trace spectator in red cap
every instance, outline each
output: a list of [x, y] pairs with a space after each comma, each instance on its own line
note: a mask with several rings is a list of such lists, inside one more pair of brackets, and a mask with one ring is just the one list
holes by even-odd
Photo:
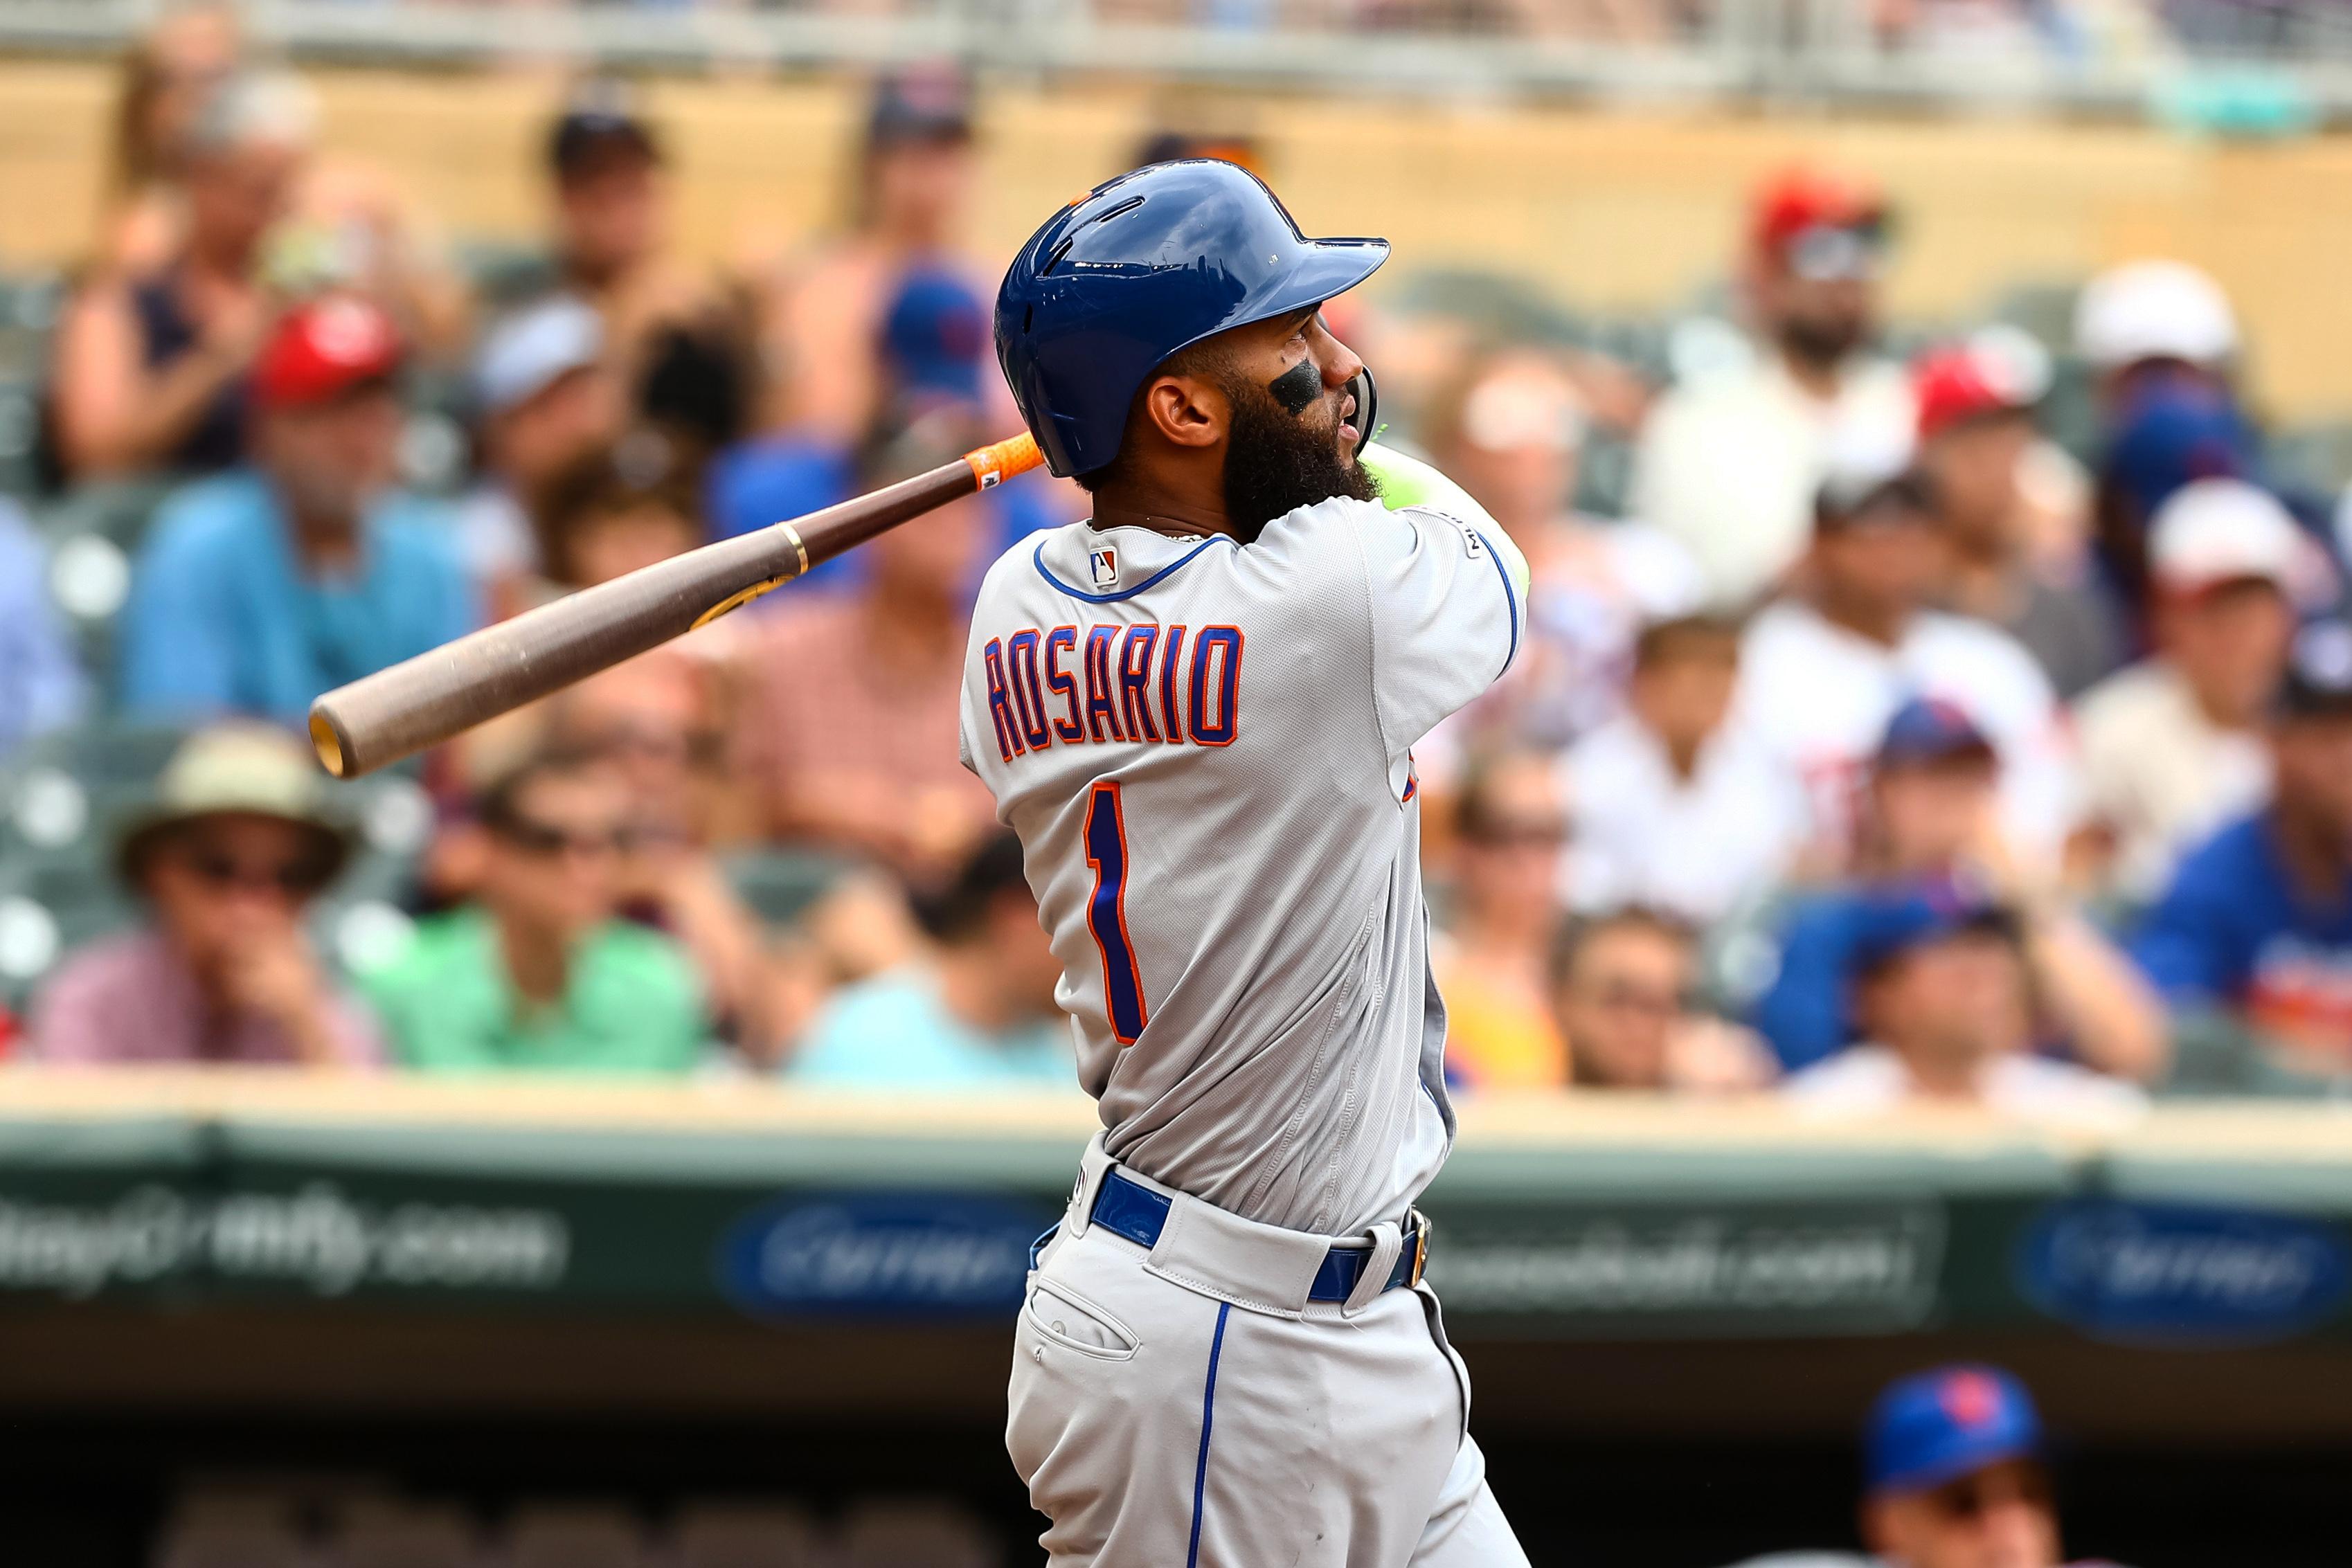
[[120, 673], [124, 707], [149, 718], [245, 714], [299, 727], [320, 692], [425, 650], [475, 624], [474, 599], [451, 541], [452, 525], [439, 506], [395, 487], [402, 409], [394, 382], [404, 354], [398, 332], [380, 308], [352, 296], [313, 300], [285, 316], [260, 351], [251, 373], [253, 464], [185, 487], [164, 504], [141, 553], [125, 616]]
[[2062, 697], [2072, 697], [2117, 666], [2121, 634], [2111, 604], [2093, 580], [2087, 546], [2086, 485], [2064, 455], [2038, 438], [2032, 412], [2049, 382], [2046, 357], [2023, 335], [1992, 331], [1924, 353], [1911, 368], [1917, 409], [1918, 462], [1948, 546], [1950, 564], [1943, 607], [2000, 626], [2032, 653]]
[[1778, 175], [1759, 190], [1750, 218], [1742, 278], [1750, 327], [1758, 341], [1753, 359], [1687, 375], [1650, 415], [1636, 455], [1632, 511], [1685, 541], [1706, 572], [1711, 597], [1718, 607], [1739, 608], [1773, 587], [1804, 552], [1824, 441], [1830, 429], [1872, 426], [1909, 434], [1911, 400], [1901, 369], [1869, 351], [1877, 329], [1879, 281], [1886, 256], [1887, 213], [1880, 193], [1862, 182], [1801, 168]]

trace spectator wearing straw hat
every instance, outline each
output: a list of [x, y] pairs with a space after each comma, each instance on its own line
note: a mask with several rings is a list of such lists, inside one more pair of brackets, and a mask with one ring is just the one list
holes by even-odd
[[150, 906], [143, 929], [81, 950], [48, 984], [33, 1019], [32, 1053], [37, 1061], [73, 1065], [146, 1063], [278, 1063], [325, 1068], [372, 1065], [379, 1057], [375, 1033], [365, 1014], [341, 993], [304, 937], [301, 919], [310, 902], [331, 883], [352, 846], [349, 829], [326, 808], [320, 772], [301, 744], [276, 729], [234, 725], [198, 733], [183, 745], [162, 774], [153, 803], [127, 824], [119, 842], [119, 874]]
[[121, 654], [122, 706], [144, 718], [247, 715], [299, 727], [318, 694], [448, 641], [477, 623], [476, 605], [441, 507], [394, 486], [402, 413], [394, 382], [403, 361], [403, 342], [386, 313], [358, 297], [329, 296], [289, 312], [264, 347], [252, 375], [257, 463], [182, 490], [164, 505], [136, 564]]

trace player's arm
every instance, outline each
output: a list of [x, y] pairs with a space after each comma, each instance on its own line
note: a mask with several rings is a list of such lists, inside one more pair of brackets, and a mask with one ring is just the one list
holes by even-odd
[[1392, 510], [1425, 506], [1482, 532], [1505, 567], [1522, 604], [1526, 600], [1531, 573], [1522, 552], [1508, 534], [1467, 491], [1429, 464], [1374, 441], [1364, 445], [1359, 462], [1378, 479], [1383, 503]]
[[1393, 762], [1439, 722], [1477, 697], [1515, 661], [1525, 638], [1528, 573], [1522, 553], [1481, 506], [1430, 465], [1372, 444], [1367, 445], [1363, 462], [1381, 486], [1386, 509], [1354, 512], [1350, 532], [1365, 572], [1372, 685], [1381, 740]]

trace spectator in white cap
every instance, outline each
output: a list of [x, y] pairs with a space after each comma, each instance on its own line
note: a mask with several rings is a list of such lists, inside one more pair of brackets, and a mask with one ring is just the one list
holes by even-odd
[[1930, 595], [1945, 576], [1948, 560], [1927, 485], [1902, 445], [1861, 438], [1832, 446], [1830, 474], [1819, 488], [1804, 593], [1779, 600], [1754, 617], [1746, 634], [1732, 724], [1751, 728], [1805, 794], [1821, 840], [1832, 844], [1849, 840], [1856, 789], [1889, 716], [1909, 696], [1936, 696], [1958, 706], [1990, 737], [2001, 760], [2000, 823], [2021, 851], [2039, 861], [2054, 857], [2074, 824], [2072, 759], [2051, 684], [2031, 654], [2008, 633], [1982, 622], [1927, 609]]
[[501, 613], [512, 612], [511, 587], [541, 568], [534, 522], [557, 478], [614, 439], [623, 422], [624, 402], [619, 380], [604, 360], [605, 335], [602, 318], [593, 307], [572, 296], [555, 293], [517, 310], [492, 326], [476, 357], [474, 382], [480, 455], [480, 478], [460, 506], [459, 537], [467, 569]]
[[2146, 259], [2120, 265], [2095, 276], [2078, 297], [2074, 320], [2075, 350], [2097, 375], [2103, 401], [2111, 404], [2126, 400], [2148, 376], [2177, 380], [2183, 376], [2225, 383], [2232, 371], [2241, 347], [2240, 327], [2226, 294], [2210, 276], [2187, 263], [2166, 259]]
[[2295, 623], [2297, 591], [2328, 571], [2317, 549], [2274, 496], [2240, 479], [2199, 480], [2176, 493], [2157, 514], [2149, 540], [2154, 655], [2094, 687], [2076, 706], [2076, 723], [2090, 818], [2112, 850], [2107, 886], [2130, 900], [2147, 899], [2162, 889], [2180, 852], [2260, 802], [2270, 787], [2270, 765], [2263, 732], [2266, 703], [2280, 680]]

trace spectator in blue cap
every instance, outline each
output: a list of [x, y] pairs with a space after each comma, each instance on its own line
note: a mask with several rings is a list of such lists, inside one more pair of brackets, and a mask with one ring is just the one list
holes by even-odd
[[850, 182], [852, 203], [848, 227], [783, 278], [770, 308], [770, 356], [788, 371], [770, 426], [805, 431], [834, 444], [850, 444], [891, 402], [886, 373], [873, 351], [893, 304], [911, 279], [924, 271], [949, 273], [976, 290], [990, 287], [995, 268], [981, 266], [967, 246], [967, 218], [977, 174], [973, 97], [970, 78], [950, 63], [919, 64], [885, 76], [876, 85]]
[[2097, 542], [2102, 563], [2132, 626], [2144, 634], [2143, 618], [2149, 591], [2148, 532], [2159, 509], [2177, 492], [2201, 479], [2249, 477], [2256, 468], [2255, 437], [2226, 389], [2201, 382], [2159, 381], [2141, 388], [2117, 413], [2099, 464], [2095, 503]]
[[[865, 436], [869, 446], [937, 412], [978, 419], [995, 380], [989, 314], [979, 293], [952, 267], [926, 265], [910, 269], [883, 311], [869, 354], [879, 368], [884, 390], [880, 416]], [[798, 425], [725, 452], [710, 469], [709, 502], [715, 536], [729, 538], [839, 503], [858, 492], [858, 449], [821, 426]], [[980, 497], [979, 508], [992, 517], [999, 547], [1057, 520], [1045, 479], [1040, 476], [1019, 478]], [[855, 556], [817, 569], [815, 580], [841, 586], [856, 579], [861, 565]]]
[[2352, 1069], [2352, 626], [2327, 621], [2305, 629], [2296, 641], [2270, 715], [2268, 739], [2273, 782], [2267, 800], [2190, 852], [2134, 939], [2133, 953], [2168, 998], [2183, 1011], [2215, 1011], [2257, 1036], [2273, 1058], [2303, 1071], [2336, 1075]]
[[1981, 1106], [2005, 1114], [2101, 1126], [2130, 1119], [2145, 1103], [2137, 1090], [2105, 1075], [2035, 1052], [2035, 1000], [2024, 925], [2016, 915], [1962, 888], [1931, 885], [1864, 894], [1846, 905], [1843, 992], [1863, 1040], [1793, 1076], [1783, 1092], [1809, 1110], [1835, 1114], [1872, 1114], [1921, 1103]]
[[1961, 708], [1937, 698], [1914, 697], [1889, 719], [1872, 760], [1854, 881], [1799, 903], [1781, 925], [1773, 980], [1757, 1001], [1754, 1021], [1791, 1071], [1818, 1062], [1868, 1030], [1857, 1009], [1857, 978], [1895, 949], [1861, 950], [1893, 929], [1887, 913], [1927, 899], [1981, 905], [2000, 914], [2026, 970], [2019, 977], [2032, 1003], [2015, 1045], [2022, 1050], [2045, 1030], [2074, 1058], [2103, 1071], [2147, 1081], [2164, 1070], [2166, 1043], [2161, 1009], [2126, 959], [2063, 902], [2047, 869], [2011, 849], [1996, 819], [1999, 760], [1988, 737]]
[[1861, 1521], [1864, 1541], [1887, 1568], [2055, 1568], [2062, 1559], [2058, 1526], [2046, 1469], [2042, 1428], [2030, 1395], [2015, 1376], [1992, 1366], [1955, 1364], [1905, 1378], [1885, 1390], [1874, 1405], [1864, 1429], [1865, 1486]]

